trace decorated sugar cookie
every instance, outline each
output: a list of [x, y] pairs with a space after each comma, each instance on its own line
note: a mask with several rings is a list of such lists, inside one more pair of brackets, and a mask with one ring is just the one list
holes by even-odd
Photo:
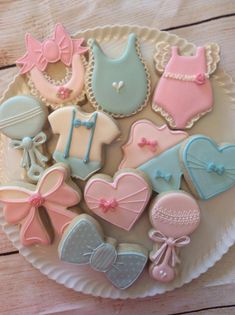
[[191, 128], [192, 126], [199, 118], [212, 110], [213, 102], [213, 94], [211, 84], [209, 78], [211, 74], [215, 71], [220, 58], [219, 57], [219, 46], [216, 44], [209, 44], [204, 47], [197, 47], [195, 55], [191, 56], [180, 55], [177, 47], [171, 47], [167, 42], [158, 42], [156, 46], [156, 53], [154, 57], [156, 64], [156, 68], [162, 75], [155, 89], [152, 106], [155, 111], [160, 113], [167, 121], [172, 128], [180, 129]]
[[6, 221], [10, 224], [20, 224], [20, 242], [25, 246], [36, 244], [50, 244], [52, 240], [41, 218], [40, 212], [42, 206], [47, 212], [54, 230], [57, 234], [61, 235], [65, 228], [76, 215], [74, 212], [68, 210], [67, 208], [77, 205], [81, 199], [81, 194], [78, 188], [74, 188], [66, 182], [69, 178], [69, 173], [67, 167], [61, 164], [56, 164], [52, 167], [47, 169], [36, 186], [24, 182], [20, 182], [16, 185], [12, 184], [0, 187], [0, 201], [4, 205], [3, 210]]
[[181, 152], [181, 159], [185, 178], [190, 186], [195, 195], [202, 199], [207, 200], [229, 189], [235, 185], [235, 144], [230, 144], [222, 146], [218, 146], [212, 139], [202, 135], [197, 135], [189, 138], [183, 146]]
[[[44, 101], [54, 109], [63, 105], [80, 100], [84, 99], [84, 94], [83, 89], [84, 85], [85, 67], [84, 69], [85, 60], [82, 55], [89, 49], [83, 46], [84, 38], [72, 39], [60, 23], [55, 26], [55, 31], [53, 37], [46, 39], [42, 43], [35, 39], [28, 32], [25, 36], [26, 47], [27, 51], [23, 57], [19, 58], [16, 62], [21, 68], [19, 73], [28, 75], [29, 81], [33, 95], [39, 96]], [[45, 73], [48, 64], [61, 62], [65, 65], [67, 73], [64, 79], [60, 81], [56, 81], [51, 78]]]
[[136, 35], [132, 33], [128, 37], [128, 43], [124, 52], [120, 57], [115, 59], [107, 57], [101, 49], [98, 43], [94, 40], [89, 40], [90, 50], [90, 58], [88, 68], [88, 72], [86, 84], [87, 93], [89, 100], [96, 109], [102, 110], [117, 118], [128, 116], [132, 115], [141, 110], [147, 103], [150, 93], [150, 79], [148, 70], [142, 58]]
[[0, 132], [10, 138], [10, 146], [14, 149], [22, 151], [21, 167], [26, 170], [28, 178], [34, 182], [36, 182], [41, 176], [44, 171], [48, 158], [42, 153], [42, 145], [46, 142], [47, 138], [46, 134], [42, 130], [47, 118], [47, 110], [35, 99], [29, 96], [14, 96], [2, 103], [0, 107]]
[[158, 127], [152, 122], [148, 120], [143, 119], [137, 121], [131, 126], [129, 138], [126, 144], [123, 145], [123, 158], [118, 168], [135, 168], [141, 165], [155, 157], [159, 155], [164, 151], [182, 141], [187, 138], [188, 134], [182, 131], [172, 131], [165, 125]]
[[149, 179], [151, 183], [153, 191], [160, 193], [167, 191], [176, 190], [180, 188], [181, 184], [181, 180], [183, 172], [181, 165], [179, 156], [179, 152], [181, 147], [181, 142], [163, 152], [159, 155], [139, 166], [138, 169], [144, 172]]
[[182, 191], [174, 191], [160, 194], [154, 199], [150, 208], [150, 220], [153, 227], [149, 232], [149, 236], [152, 241], [156, 243], [149, 256], [152, 263], [149, 268], [150, 276], [154, 279], [161, 282], [171, 282], [175, 277], [175, 267], [180, 261], [178, 254], [178, 249], [187, 245], [190, 243], [190, 239], [189, 235], [197, 228], [200, 222], [200, 209], [194, 198], [189, 194]]
[[94, 175], [87, 183], [84, 192], [84, 198], [89, 209], [97, 215], [107, 221], [125, 230], [130, 230], [141, 215], [145, 208], [149, 200], [152, 191], [150, 186], [143, 173], [139, 171], [127, 169], [123, 169], [115, 174], [113, 178], [103, 174]]
[[71, 169], [71, 176], [84, 180], [85, 180], [94, 173], [98, 171], [102, 166], [102, 148], [103, 144], [110, 144], [117, 138], [120, 133], [119, 129], [113, 119], [103, 112], [99, 112], [87, 113], [82, 111], [77, 107], [73, 106], [69, 106], [64, 108], [58, 109], [51, 114], [50, 114], [48, 118], [52, 128], [53, 133], [59, 134], [59, 137], [55, 151], [53, 155], [54, 160], [68, 164]]
[[108, 237], [105, 239], [101, 227], [95, 219], [88, 215], [83, 214], [76, 217], [65, 231], [60, 242], [58, 250], [60, 259], [63, 261], [79, 265], [88, 265], [95, 271], [104, 273], [108, 280], [116, 287], [120, 289], [125, 289], [131, 286], [138, 278], [142, 272], [147, 262], [147, 250], [142, 246], [135, 244], [118, 244], [116, 240]]

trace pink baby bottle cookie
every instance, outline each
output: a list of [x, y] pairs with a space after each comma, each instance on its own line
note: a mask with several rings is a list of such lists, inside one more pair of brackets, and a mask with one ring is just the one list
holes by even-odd
[[196, 229], [200, 222], [200, 209], [194, 198], [188, 193], [181, 191], [171, 191], [171, 192], [159, 194], [153, 201], [150, 210], [150, 221], [153, 227], [149, 232], [149, 238], [156, 243], [151, 252], [149, 257], [152, 262], [149, 269], [151, 277], [156, 280], [162, 282], [171, 282], [175, 277], [175, 265], [180, 262], [178, 254], [179, 248], [186, 246], [190, 243], [190, 239], [189, 235]]

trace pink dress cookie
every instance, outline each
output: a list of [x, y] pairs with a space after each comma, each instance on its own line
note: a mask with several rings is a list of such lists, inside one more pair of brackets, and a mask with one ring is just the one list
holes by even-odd
[[102, 174], [97, 175], [91, 178], [86, 185], [84, 195], [85, 200], [90, 210], [103, 219], [125, 230], [129, 231], [141, 215], [147, 204], [151, 195], [151, 189], [142, 172], [128, 169], [123, 169], [114, 175], [114, 179], [106, 175]]
[[153, 122], [144, 119], [136, 121], [131, 127], [129, 138], [126, 144], [123, 145], [123, 158], [119, 166], [119, 169], [124, 168], [136, 168], [154, 157], [160, 155], [164, 151], [185, 140], [188, 136], [187, 132], [179, 131], [172, 131], [165, 125], [158, 127]]
[[43, 207], [47, 212], [54, 230], [60, 235], [62, 234], [65, 228], [76, 215], [74, 212], [66, 210], [70, 207], [74, 206], [80, 202], [81, 198], [80, 190], [77, 188], [76, 190], [66, 183], [69, 175], [67, 167], [62, 164], [57, 164], [46, 170], [36, 186], [21, 182], [17, 185], [0, 186], [0, 200], [4, 205], [3, 211], [6, 221], [10, 224], [20, 224], [20, 238], [22, 245], [26, 246], [34, 244], [44, 244], [48, 245], [52, 241], [45, 226], [40, 216], [40, 208]]
[[[43, 101], [55, 108], [67, 103], [75, 102], [77, 100], [84, 99], [84, 94], [83, 89], [84, 85], [85, 67], [84, 69], [85, 60], [82, 56], [88, 49], [88, 47], [81, 46], [84, 40], [83, 38], [73, 39], [68, 35], [61, 24], [57, 24], [55, 27], [55, 31], [53, 37], [45, 40], [42, 43], [35, 39], [28, 33], [25, 36], [26, 47], [27, 51], [24, 56], [18, 59], [16, 63], [21, 66], [20, 73], [23, 74], [28, 74], [29, 80], [29, 85], [31, 86], [33, 94], [42, 98]], [[47, 69], [48, 64], [59, 62], [60, 61], [66, 66], [67, 76], [62, 80], [56, 82], [43, 72]]]
[[[156, 45], [157, 51], [155, 57], [156, 67], [159, 72], [163, 72], [162, 76], [156, 87], [153, 99], [153, 109], [164, 117], [172, 128], [180, 129], [191, 128], [195, 121], [208, 112], [212, 110], [213, 102], [213, 96], [212, 89], [209, 77], [215, 70], [219, 59], [219, 49], [218, 45], [214, 44], [207, 45], [206, 47], [197, 47], [195, 56], [187, 56], [179, 55], [177, 47], [171, 47], [171, 53], [169, 53], [170, 46], [166, 43], [161, 42]], [[167, 54], [171, 56], [167, 64], [163, 65], [167, 58]]]
[[150, 239], [160, 245], [155, 246], [150, 254], [150, 259], [152, 263], [149, 270], [151, 277], [161, 282], [167, 282], [172, 281], [175, 277], [174, 267], [180, 262], [177, 251], [178, 248], [183, 247], [190, 243], [189, 235], [197, 228], [200, 222], [200, 209], [194, 198], [188, 193], [181, 191], [174, 191], [160, 194], [154, 199], [150, 208], [150, 220], [153, 227], [149, 232]]

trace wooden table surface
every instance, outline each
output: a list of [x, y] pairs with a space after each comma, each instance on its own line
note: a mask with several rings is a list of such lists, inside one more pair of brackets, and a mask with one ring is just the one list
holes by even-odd
[[[37, 38], [44, 38], [51, 34], [56, 22], [62, 22], [70, 33], [80, 30], [108, 24], [132, 24], [168, 30], [199, 45], [212, 41], [217, 42], [221, 47], [222, 55], [221, 66], [235, 79], [235, 0], [138, 0], [132, 1], [126, 0], [72, 0], [68, 1], [56, 0], [0, 0], [0, 94], [4, 91], [8, 84], [16, 73], [15, 60], [25, 52], [24, 35], [27, 30]], [[103, 299], [77, 293], [49, 280], [22, 258], [0, 230], [0, 314], [12, 315], [17, 314], [58, 314], [107, 315], [116, 314], [125, 315], [134, 314], [138, 315], [143, 314], [235, 314], [235, 246], [212, 268], [208, 272], [206, 276], [212, 279], [217, 275], [217, 280], [205, 288], [205, 275], [177, 290], [151, 298], [124, 301]], [[223, 277], [226, 271], [227, 276]]]

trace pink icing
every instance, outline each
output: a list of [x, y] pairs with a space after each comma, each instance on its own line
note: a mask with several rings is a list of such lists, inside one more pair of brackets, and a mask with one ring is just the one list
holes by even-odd
[[[17, 64], [22, 65], [20, 73], [23, 74], [30, 72], [31, 79], [34, 85], [41, 95], [46, 98], [49, 102], [58, 104], [65, 100], [68, 101], [72, 100], [80, 94], [83, 88], [85, 71], [83, 63], [81, 58], [81, 54], [85, 53], [89, 48], [81, 46], [84, 40], [83, 38], [73, 39], [69, 36], [61, 24], [57, 24], [55, 28], [55, 32], [53, 37], [46, 40], [42, 43], [33, 38], [30, 34], [26, 34], [25, 39], [27, 51], [25, 55], [16, 61]], [[63, 86], [57, 86], [50, 83], [45, 77], [43, 73], [49, 63], [54, 63], [59, 61], [63, 62], [66, 66], [72, 66], [72, 75], [69, 81]]]
[[117, 206], [118, 208], [118, 201], [117, 203], [116, 199], [106, 200], [102, 198], [103, 199], [100, 199], [99, 203], [99, 207], [104, 210], [103, 211], [105, 214], [108, 210], [112, 209], [113, 211]]
[[[188, 133], [181, 131], [173, 131], [168, 128], [166, 124], [160, 127], [156, 126], [155, 124], [148, 120], [138, 120], [132, 125], [128, 142], [122, 147], [124, 156], [119, 166], [119, 169], [124, 168], [135, 168], [141, 165], [171, 147], [182, 141], [188, 137]], [[156, 146], [154, 150], [150, 150], [148, 145], [141, 146], [138, 144], [142, 141], [142, 137], [149, 141], [156, 143]]]
[[39, 181], [34, 192], [23, 187], [18, 186], [0, 187], [0, 201], [3, 202], [4, 206], [3, 210], [6, 221], [11, 224], [21, 224], [20, 238], [23, 245], [42, 244], [50, 244], [51, 241], [45, 227], [41, 221], [38, 211], [38, 207], [43, 206], [47, 211], [55, 231], [60, 235], [61, 235], [66, 227], [77, 214], [67, 210], [67, 208], [75, 205], [80, 202], [80, 197], [79, 193], [67, 184], [65, 182], [68, 175], [67, 173], [67, 169], [61, 165], [58, 165], [46, 170], [43, 176]]
[[187, 235], [191, 234], [197, 227], [200, 221], [200, 209], [194, 198], [190, 195], [181, 191], [174, 191], [176, 192], [163, 193], [157, 196], [153, 202], [150, 211], [150, 220], [154, 228], [149, 231], [149, 235], [150, 239], [158, 244], [158, 248], [153, 250], [150, 254], [150, 259], [153, 263], [150, 265], [149, 272], [153, 279], [162, 282], [168, 282], [173, 280], [175, 276], [174, 268], [176, 264], [180, 262], [176, 249], [186, 246], [190, 243], [190, 239]]
[[[181, 130], [186, 127], [189, 122], [196, 116], [212, 109], [213, 101], [213, 97], [211, 85], [209, 80], [206, 76], [207, 68], [205, 51], [205, 47], [198, 47], [197, 52], [195, 56], [179, 56], [177, 47], [172, 47], [172, 55], [166, 67], [163, 75], [157, 85], [154, 93], [153, 102], [153, 109], [161, 108], [169, 115], [173, 118], [175, 126], [169, 120], [170, 126]], [[185, 76], [185, 79], [177, 79], [164, 76], [169, 73], [172, 74]], [[195, 76], [195, 80], [187, 79], [186, 75]]]
[[28, 200], [29, 203], [33, 206], [37, 208], [41, 206], [42, 206], [45, 201], [45, 198], [40, 195], [42, 194], [36, 193], [32, 195], [31, 195]]
[[152, 152], [156, 152], [157, 146], [157, 141], [155, 140], [149, 140], [143, 137], [142, 137], [139, 142], [138, 145], [138, 146], [142, 148], [143, 147], [147, 146]]
[[77, 39], [72, 39], [67, 33], [61, 24], [57, 24], [55, 27], [54, 37], [47, 39], [42, 43], [35, 39], [28, 33], [25, 36], [26, 47], [27, 51], [24, 56], [18, 59], [15, 63], [22, 65], [20, 72], [21, 74], [25, 74], [31, 70], [35, 67], [40, 71], [44, 71], [49, 63], [54, 63], [59, 61], [63, 62], [66, 66], [70, 66], [72, 62], [73, 55], [77, 54], [79, 55], [85, 53], [88, 49], [88, 47], [83, 47], [81, 46], [84, 40], [83, 38]]
[[[97, 215], [109, 222], [125, 230], [130, 230], [144, 210], [151, 195], [151, 191], [148, 184], [142, 176], [136, 173], [125, 171], [114, 176], [113, 183], [108, 179], [94, 177], [89, 180], [85, 188], [84, 195], [85, 200], [89, 208]], [[104, 212], [103, 202], [101, 205], [99, 200], [103, 200], [110, 203], [108, 205]], [[110, 207], [114, 205], [114, 200], [115, 202], [115, 207]]]

